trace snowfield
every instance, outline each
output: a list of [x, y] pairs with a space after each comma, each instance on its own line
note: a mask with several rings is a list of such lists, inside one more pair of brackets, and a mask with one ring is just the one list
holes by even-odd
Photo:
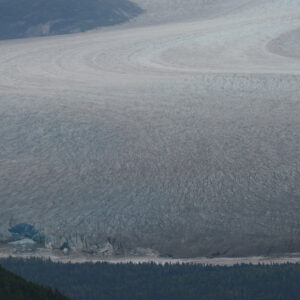
[[0, 43], [0, 239], [5, 246], [10, 240], [9, 228], [20, 223], [31, 224], [45, 235], [45, 247], [60, 248], [64, 245], [79, 253], [89, 252], [98, 255], [156, 255], [180, 257], [193, 257], [206, 255], [239, 256], [295, 252], [300, 250], [300, 6], [300, 0], [173, 0], [134, 0], [147, 12], [124, 25], [66, 36], [4, 41]]

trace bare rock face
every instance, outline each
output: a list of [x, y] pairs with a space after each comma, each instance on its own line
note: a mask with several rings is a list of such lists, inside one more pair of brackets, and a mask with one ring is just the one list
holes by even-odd
[[[300, 62], [297, 56], [290, 54], [298, 48], [290, 33], [300, 28], [300, 1], [237, 1], [193, 1], [195, 13], [189, 20], [184, 1], [138, 1], [147, 12], [123, 27], [66, 36], [13, 41], [1, 41], [0, 46], [0, 237], [2, 245], [26, 238], [34, 240], [37, 246], [54, 251], [98, 256], [153, 255], [180, 257], [211, 256], [239, 256], [293, 252], [300, 251], [300, 105]], [[284, 46], [276, 46], [280, 54], [268, 45], [277, 39], [284, 40]], [[175, 8], [171, 15], [166, 15], [168, 3]], [[156, 2], [159, 20], [153, 17]], [[202, 8], [207, 11], [207, 16], [200, 13]], [[23, 234], [16, 233], [21, 227]]]

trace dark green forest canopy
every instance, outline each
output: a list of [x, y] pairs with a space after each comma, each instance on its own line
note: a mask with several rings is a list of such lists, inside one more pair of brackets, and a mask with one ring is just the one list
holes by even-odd
[[0, 266], [0, 299], [11, 300], [42, 300], [40, 299], [47, 300], [67, 300], [68, 298], [64, 296], [60, 293], [58, 291], [54, 291], [50, 288], [46, 288], [40, 285], [29, 282], [18, 276], [6, 270]]
[[82, 31], [94, 28], [100, 26], [105, 26], [117, 24], [124, 22], [133, 17], [139, 15], [142, 11], [137, 5], [128, 0], [34, 0], [0, 0], [0, 39], [22, 38], [23, 37], [62, 34]]
[[12, 271], [30, 280], [57, 288], [66, 294], [79, 300], [94, 299], [150, 299], [179, 300], [190, 299], [237, 299], [241, 300], [246, 299], [295, 300], [300, 299], [300, 264], [266, 265], [236, 265], [232, 267], [192, 265], [193, 264], [173, 265], [167, 264], [163, 266], [155, 264], [119, 264], [97, 263], [70, 264], [54, 263], [37, 259], [24, 260], [18, 259], [1, 259], [0, 263]]

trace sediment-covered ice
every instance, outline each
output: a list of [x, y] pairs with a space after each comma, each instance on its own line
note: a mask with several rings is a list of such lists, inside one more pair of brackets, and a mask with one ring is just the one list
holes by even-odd
[[109, 246], [110, 254], [136, 253], [136, 250], [177, 256], [266, 254], [270, 253], [300, 251], [300, 67], [299, 52], [300, 0], [237, 1], [233, 0], [181, 1], [135, 0], [145, 10], [145, 14], [123, 26], [75, 35], [0, 42], [0, 181], [0, 233], [3, 241], [9, 240], [9, 228], [20, 223], [32, 224], [47, 237], [47, 246], [59, 248], [65, 243], [73, 249], [102, 253]]

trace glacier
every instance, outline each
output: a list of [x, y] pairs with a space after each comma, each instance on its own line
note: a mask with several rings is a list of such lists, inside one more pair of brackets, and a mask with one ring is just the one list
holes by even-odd
[[62, 246], [80, 255], [112, 256], [149, 255], [180, 257], [268, 255], [300, 251], [300, 58], [300, 0], [226, 0], [134, 0], [146, 12], [126, 24], [68, 35], [18, 40], [0, 41], [0, 246], [6, 249], [11, 240], [10, 229], [19, 224], [30, 224], [47, 239], [38, 246], [59, 252]]

